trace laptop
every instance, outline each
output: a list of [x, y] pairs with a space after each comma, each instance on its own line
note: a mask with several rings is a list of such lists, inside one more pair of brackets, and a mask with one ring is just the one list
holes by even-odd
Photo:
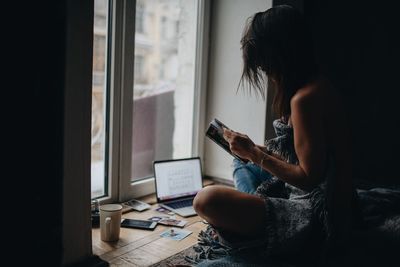
[[156, 189], [156, 193], [157, 201], [160, 206], [169, 210], [183, 217], [187, 217], [197, 215], [193, 207], [193, 200], [196, 195], [203, 187], [201, 164], [200, 157], [193, 157], [191, 158], [186, 158], [171, 160], [154, 161], [153, 164]]

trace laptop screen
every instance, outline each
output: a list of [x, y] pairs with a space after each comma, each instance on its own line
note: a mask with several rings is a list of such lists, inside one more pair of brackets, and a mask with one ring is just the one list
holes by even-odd
[[158, 161], [154, 161], [154, 174], [156, 185], [157, 200], [160, 201], [168, 200], [182, 197], [195, 195], [199, 191], [202, 189], [202, 176], [200, 158], [196, 157], [197, 158], [180, 159], [176, 160]]

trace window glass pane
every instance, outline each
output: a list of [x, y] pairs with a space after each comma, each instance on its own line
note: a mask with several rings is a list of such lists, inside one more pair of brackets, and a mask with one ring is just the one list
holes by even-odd
[[105, 162], [106, 164], [105, 149], [106, 139], [105, 132], [106, 120], [105, 116], [106, 96], [106, 64], [108, 12], [108, 0], [95, 0], [94, 3], [95, 8], [94, 17], [93, 57], [92, 107], [92, 126], [91, 159], [91, 194], [92, 198], [100, 197], [106, 194]]
[[138, 0], [136, 10], [135, 55], [133, 119], [133, 131], [132, 168], [133, 180], [153, 176], [152, 161], [173, 158], [188, 157], [192, 155], [193, 113], [194, 81], [195, 45], [197, 13], [196, 8], [196, 0]]

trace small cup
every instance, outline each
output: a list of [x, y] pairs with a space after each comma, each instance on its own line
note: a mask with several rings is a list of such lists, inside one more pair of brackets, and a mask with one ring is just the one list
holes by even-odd
[[119, 204], [106, 204], [100, 206], [100, 233], [102, 241], [118, 241], [120, 234], [120, 228], [122, 212], [122, 206]]

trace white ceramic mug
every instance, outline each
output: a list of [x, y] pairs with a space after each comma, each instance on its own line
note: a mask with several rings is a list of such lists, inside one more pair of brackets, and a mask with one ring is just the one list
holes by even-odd
[[106, 241], [118, 241], [120, 233], [120, 229], [122, 210], [122, 206], [119, 204], [106, 204], [100, 206], [100, 230], [101, 240]]

